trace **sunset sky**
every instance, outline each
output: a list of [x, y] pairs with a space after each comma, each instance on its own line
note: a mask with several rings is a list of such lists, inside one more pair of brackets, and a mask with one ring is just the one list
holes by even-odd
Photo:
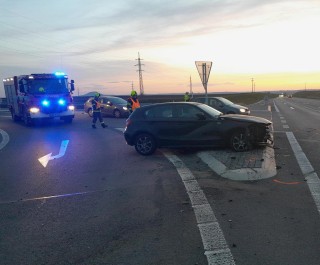
[[[212, 61], [212, 67], [208, 84], [208, 92], [251, 92], [253, 77], [255, 91], [276, 90], [320, 89], [320, 0], [146, 0], [62, 0], [51, 1], [35, 0], [0, 0], [0, 73], [1, 79], [15, 75], [58, 71], [63, 71], [75, 80], [76, 94], [84, 94], [91, 91], [120, 95], [129, 94], [132, 86], [139, 92], [138, 52], [142, 60], [144, 94], [167, 93], [183, 93], [189, 90], [191, 76], [193, 90], [196, 94], [204, 90], [194, 61]], [[4, 97], [3, 85], [1, 86], [0, 97]]]

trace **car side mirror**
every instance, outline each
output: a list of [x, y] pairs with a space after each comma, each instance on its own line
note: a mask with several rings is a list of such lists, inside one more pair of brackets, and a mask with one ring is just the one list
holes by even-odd
[[75, 80], [71, 80], [70, 87], [70, 91], [73, 92], [75, 90], [74, 81]]
[[21, 93], [25, 93], [24, 85], [23, 84], [19, 84], [19, 90]]

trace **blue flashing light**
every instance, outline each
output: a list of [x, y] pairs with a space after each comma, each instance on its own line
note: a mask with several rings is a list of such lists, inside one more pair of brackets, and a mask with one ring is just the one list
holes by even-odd
[[59, 99], [58, 102], [58, 104], [62, 106], [66, 105], [66, 100], [64, 99]]
[[50, 105], [50, 101], [45, 99], [41, 101], [41, 105], [47, 107]]
[[63, 72], [55, 72], [55, 75], [58, 76], [65, 76], [65, 73]]

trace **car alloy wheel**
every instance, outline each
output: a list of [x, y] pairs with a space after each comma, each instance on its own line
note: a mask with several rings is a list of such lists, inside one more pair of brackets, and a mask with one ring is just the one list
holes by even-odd
[[232, 135], [230, 139], [230, 145], [233, 150], [237, 152], [242, 152], [247, 151], [251, 149], [251, 145], [248, 139], [248, 138], [243, 130], [239, 130], [232, 134]]
[[121, 115], [120, 111], [116, 109], [116, 110], [113, 111], [113, 114], [115, 118], [120, 118], [121, 116]]
[[156, 148], [156, 143], [153, 137], [149, 134], [143, 133], [144, 134], [139, 134], [136, 138], [135, 144], [135, 148], [138, 153], [142, 155], [150, 155], [155, 152]]
[[92, 108], [89, 108], [88, 113], [89, 116], [92, 117], [93, 117], [93, 112]]

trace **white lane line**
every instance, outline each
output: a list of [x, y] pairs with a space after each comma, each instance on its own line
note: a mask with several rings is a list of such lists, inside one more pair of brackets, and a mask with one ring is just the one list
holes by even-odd
[[285, 129], [289, 129], [289, 126], [287, 125], [283, 125], [284, 130]]
[[287, 137], [289, 141], [296, 158], [300, 168], [307, 182], [310, 191], [318, 210], [318, 211], [320, 215], [320, 180], [317, 174], [311, 164], [302, 150], [301, 146], [300, 146], [292, 132], [286, 132]]
[[0, 143], [0, 150], [5, 147], [7, 143], [8, 143], [10, 138], [9, 137], [9, 136], [4, 130], [0, 129], [0, 133], [2, 137], [2, 141]]
[[208, 261], [208, 265], [218, 265], [222, 264], [227, 265], [235, 265], [235, 262], [231, 253], [219, 224], [209, 203], [208, 202], [204, 193], [201, 189], [196, 179], [192, 173], [178, 157], [170, 152], [163, 152], [164, 155], [175, 167], [180, 176], [188, 194], [193, 208], [204, 247], [206, 256]]

